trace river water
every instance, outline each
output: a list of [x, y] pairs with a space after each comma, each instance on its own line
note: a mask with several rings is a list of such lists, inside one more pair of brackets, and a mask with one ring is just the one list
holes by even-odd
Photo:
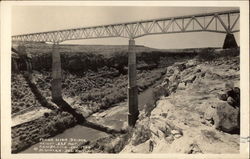
[[[41, 141], [38, 143], [21, 152], [22, 153], [57, 153], [67, 152], [68, 149], [71, 149], [78, 145], [82, 143], [84, 139], [92, 142], [97, 140], [101, 138], [109, 136], [110, 135], [106, 133], [95, 129], [79, 125], [73, 127], [66, 130], [62, 133], [50, 138], [47, 140]], [[127, 102], [123, 102], [117, 104], [113, 107], [105, 111], [96, 113], [87, 118], [88, 121], [114, 129], [125, 129], [127, 126], [127, 115], [128, 109]], [[158, 85], [162, 80], [158, 80], [155, 84], [144, 91], [138, 95], [138, 100], [139, 110], [142, 110], [145, 104], [152, 105], [154, 104], [153, 97], [153, 92], [154, 86]], [[52, 147], [55, 145], [56, 143], [57, 147]]]

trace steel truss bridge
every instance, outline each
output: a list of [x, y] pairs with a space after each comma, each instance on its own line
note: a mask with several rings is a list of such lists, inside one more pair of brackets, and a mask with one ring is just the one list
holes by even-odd
[[49, 42], [58, 43], [69, 40], [92, 39], [100, 38], [121, 37], [133, 39], [148, 35], [161, 34], [179, 33], [192, 32], [204, 32], [227, 33], [232, 33], [239, 32], [239, 20], [240, 14], [239, 10], [232, 10], [228, 11], [218, 12], [190, 15], [173, 17], [166, 18], [146, 20], [115, 24], [103, 25], [98, 26], [77, 28], [35, 33], [19, 35], [12, 36], [12, 41], [22, 41], [45, 42]]
[[[208, 13], [174, 17], [158, 19], [146, 20], [131, 22], [88, 27], [60, 30], [19, 35], [12, 36], [12, 41], [21, 41], [20, 46], [25, 44], [21, 42], [53, 42], [52, 53], [52, 83], [51, 81], [52, 99], [59, 102], [62, 98], [61, 88], [61, 81], [62, 77], [61, 72], [61, 61], [59, 49], [59, 43], [69, 40], [92, 39], [103, 38], [120, 37], [129, 38], [128, 53], [128, 126], [134, 126], [139, 115], [138, 104], [138, 92], [136, 78], [136, 55], [134, 50], [135, 48], [135, 38], [137, 38], [148, 35], [177, 33], [198, 32], [211, 32], [227, 34], [224, 44], [225, 48], [233, 46], [233, 47], [237, 46], [233, 33], [239, 32], [239, 22], [240, 14], [239, 10], [232, 10], [228, 11]], [[28, 66], [27, 71], [31, 74], [32, 72]]]

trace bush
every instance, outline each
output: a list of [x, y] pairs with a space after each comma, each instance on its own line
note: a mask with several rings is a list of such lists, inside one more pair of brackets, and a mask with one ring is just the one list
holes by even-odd
[[46, 118], [49, 117], [49, 113], [45, 112], [44, 115]]
[[160, 99], [161, 96], [168, 96], [170, 94], [168, 90], [161, 86], [159, 87], [154, 88], [153, 93], [153, 98], [154, 102], [155, 102]]
[[63, 132], [65, 128], [64, 121], [63, 119], [59, 119], [55, 124], [55, 127], [59, 132]]
[[57, 129], [55, 127], [55, 122], [50, 122], [44, 129], [43, 131], [46, 133], [48, 133], [53, 136], [53, 135], [57, 134]]
[[198, 54], [196, 58], [201, 62], [205, 62], [206, 61], [210, 62], [211, 61], [216, 60], [221, 57], [225, 58], [226, 57], [231, 57], [238, 56], [240, 54], [240, 50], [239, 48], [229, 49], [217, 50], [210, 48], [208, 48], [206, 49], [200, 53]]

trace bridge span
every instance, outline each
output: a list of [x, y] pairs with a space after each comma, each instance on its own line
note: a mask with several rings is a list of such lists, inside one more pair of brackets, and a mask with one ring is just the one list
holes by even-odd
[[239, 26], [240, 10], [231, 10], [229, 11], [197, 14], [164, 18], [159, 19], [143, 20], [131, 22], [112, 24], [89, 27], [75, 28], [71, 29], [59, 30], [26, 34], [12, 36], [12, 41], [29, 42], [53, 42], [52, 59], [52, 96], [53, 100], [57, 100], [62, 99], [61, 86], [61, 64], [60, 53], [58, 47], [59, 43], [70, 40], [91, 39], [103, 38], [120, 37], [129, 38], [128, 53], [128, 105], [129, 109], [128, 116], [128, 123], [130, 126], [134, 126], [139, 115], [138, 106], [138, 99], [137, 95], [138, 93], [136, 79], [136, 55], [134, 51], [135, 43], [134, 39], [149, 35], [160, 34], [202, 32], [210, 32], [227, 34], [224, 43], [223, 48], [233, 47], [237, 47], [237, 45], [233, 33], [239, 32]]
[[172, 17], [157, 19], [145, 20], [130, 22], [87, 27], [59, 30], [27, 34], [19, 35], [12, 36], [12, 41], [22, 41], [45, 42], [49, 42], [58, 43], [69, 40], [92, 39], [100, 38], [121, 37], [133, 39], [148, 35], [159, 34], [181, 33], [188, 32], [204, 32], [227, 33], [232, 33], [239, 32], [239, 26], [238, 28], [235, 26], [239, 25], [239, 20], [240, 14], [239, 10], [231, 10], [229, 11], [208, 13], [191, 15]]

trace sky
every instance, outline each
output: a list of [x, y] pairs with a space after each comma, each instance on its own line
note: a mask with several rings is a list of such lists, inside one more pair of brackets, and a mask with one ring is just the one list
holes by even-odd
[[[12, 9], [12, 17], [11, 24], [12, 35], [40, 32], [54, 30], [74, 28], [100, 25], [133, 21], [178, 16], [221, 11], [236, 9], [238, 8], [220, 7], [153, 7], [137, 6], [139, 7], [131, 6], [66, 6], [14, 6]], [[220, 47], [223, 45], [225, 34], [201, 32], [197, 33], [187, 33], [167, 34], [144, 36], [135, 40], [137, 45], [144, 45], [149, 47], [163, 49], [184, 48], [207, 47]], [[68, 44], [97, 45], [128, 45], [128, 39], [124, 38], [106, 38], [104, 39], [88, 39], [73, 41], [67, 41], [62, 43]], [[239, 46], [239, 33], [235, 33], [235, 38]]]

